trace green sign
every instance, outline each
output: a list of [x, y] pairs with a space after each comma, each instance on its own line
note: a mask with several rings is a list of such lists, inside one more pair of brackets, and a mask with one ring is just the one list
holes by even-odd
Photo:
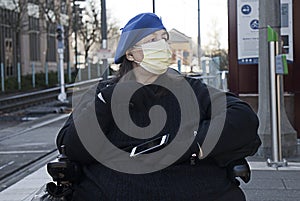
[[278, 41], [278, 33], [268, 25], [267, 29], [268, 29], [267, 33], [268, 31], [268, 42], [274, 41]]

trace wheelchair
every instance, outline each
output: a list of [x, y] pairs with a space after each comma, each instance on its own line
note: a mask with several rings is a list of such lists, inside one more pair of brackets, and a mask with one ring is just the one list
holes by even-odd
[[[80, 165], [76, 163], [69, 160], [65, 154], [65, 148], [63, 145], [61, 148], [61, 153], [56, 160], [48, 163], [47, 166], [47, 171], [54, 181], [47, 183], [46, 188], [47, 192], [54, 198], [59, 198], [57, 199], [68, 201], [66, 200], [71, 200], [72, 195], [73, 191], [72, 188], [74, 184], [79, 181], [82, 174], [82, 171]], [[227, 167], [227, 174], [230, 180], [238, 186], [240, 185], [240, 181], [236, 178], [240, 178], [243, 182], [248, 183], [251, 177], [251, 171], [248, 162], [244, 159], [240, 159], [242, 160], [237, 160], [230, 163]]]

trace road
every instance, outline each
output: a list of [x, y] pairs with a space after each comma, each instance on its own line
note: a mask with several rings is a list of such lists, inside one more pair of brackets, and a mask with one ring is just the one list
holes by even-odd
[[[55, 140], [57, 134], [67, 117], [67, 114], [49, 114], [38, 119], [34, 121], [29, 121], [21, 123], [11, 127], [5, 128], [0, 130], [0, 180], [5, 180], [6, 177], [10, 175], [15, 178], [14, 174], [20, 170], [23, 172], [26, 171], [30, 174], [30, 171], [35, 171], [29, 166], [30, 170], [26, 169], [26, 167], [34, 162], [38, 163], [40, 159], [52, 153], [52, 158], [57, 155], [56, 151]], [[0, 190], [7, 187], [7, 186], [13, 182], [11, 177], [8, 185], [2, 181], [1, 183]], [[40, 166], [44, 165], [44, 161]]]

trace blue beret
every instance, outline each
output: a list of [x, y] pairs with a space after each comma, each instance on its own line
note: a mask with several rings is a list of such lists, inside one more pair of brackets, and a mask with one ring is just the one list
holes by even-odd
[[165, 29], [164, 25], [163, 25], [161, 20], [158, 16], [153, 13], [141, 13], [134, 17], [130, 20], [129, 21], [122, 30], [122, 31], [118, 45], [116, 50], [115, 57], [114, 59], [116, 64], [118, 64], [122, 62], [122, 58], [125, 54], [127, 50], [133, 46], [139, 41], [148, 35], [159, 30]]

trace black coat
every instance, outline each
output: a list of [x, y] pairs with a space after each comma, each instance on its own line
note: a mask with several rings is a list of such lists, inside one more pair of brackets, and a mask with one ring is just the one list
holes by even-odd
[[[69, 158], [82, 164], [84, 173], [80, 183], [75, 186], [74, 200], [102, 200], [106, 201], [111, 200], [129, 201], [146, 200], [208, 200], [213, 199], [227, 190], [232, 184], [227, 175], [226, 166], [231, 162], [255, 154], [261, 142], [257, 134], [258, 118], [249, 105], [239, 99], [230, 93], [225, 93], [213, 88], [208, 87], [199, 80], [180, 76], [169, 76], [165, 74], [152, 84], [143, 86], [135, 92], [127, 105], [122, 99], [121, 94], [114, 107], [129, 107], [130, 118], [123, 119], [129, 125], [131, 120], [139, 127], [147, 127], [151, 122], [149, 116], [149, 109], [155, 105], [161, 105], [165, 110], [167, 117], [165, 125], [155, 137], [170, 133], [169, 143], [173, 143], [181, 124], [183, 110], [175, 95], [168, 90], [156, 84], [160, 80], [165, 80], [173, 86], [175, 90], [187, 90], [183, 87], [183, 82], [187, 82], [192, 89], [190, 93], [184, 93], [187, 100], [194, 95], [198, 104], [200, 117], [198, 119], [191, 116], [185, 125], [186, 135], [191, 134], [196, 125], [197, 129], [190, 147], [182, 152], [181, 156], [173, 163], [160, 170], [143, 174], [133, 174], [109, 168], [95, 160], [95, 153], [101, 154], [105, 145], [100, 142], [98, 146], [88, 151], [78, 137], [78, 131], [87, 137], [96, 129], [89, 125], [94, 121], [95, 115], [91, 115], [96, 112], [97, 121], [108, 140], [118, 148], [129, 152], [135, 146], [150, 139], [140, 139], [127, 135], [119, 128], [114, 120], [111, 107], [112, 99], [116, 83], [112, 82], [100, 82], [98, 86], [90, 89], [83, 97], [75, 108], [78, 115], [72, 114], [59, 133], [57, 139], [57, 146], [66, 145], [66, 153]], [[219, 131], [220, 135], [211, 151], [203, 150], [205, 157], [201, 159], [190, 157], [195, 153], [198, 157], [199, 151], [199, 145], [205, 148], [204, 142], [208, 135]], [[136, 82], [126, 81], [120, 85], [125, 98], [128, 89]], [[224, 122], [221, 126], [213, 123], [224, 117]], [[220, 107], [225, 100], [225, 108]]]

